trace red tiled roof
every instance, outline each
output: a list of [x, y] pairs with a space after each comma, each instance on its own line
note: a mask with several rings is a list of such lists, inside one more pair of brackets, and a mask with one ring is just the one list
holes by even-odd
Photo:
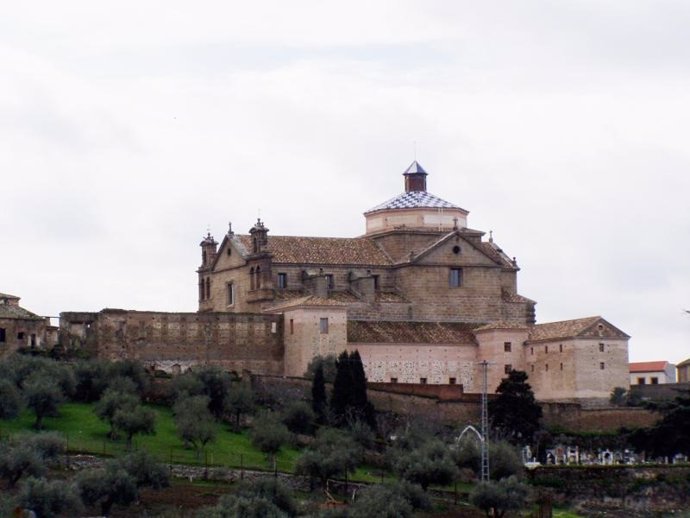
[[646, 372], [660, 372], [664, 371], [668, 366], [668, 361], [651, 361], [647, 362], [635, 362], [629, 364], [629, 369], [631, 373]]
[[547, 323], [535, 325], [531, 330], [529, 340], [533, 341], [575, 337], [602, 318], [598, 316]]
[[[346, 264], [366, 266], [379, 266], [390, 265], [391, 261], [373, 240], [364, 237], [352, 238], [286, 236], [269, 235], [266, 250], [273, 254], [273, 263], [302, 264]], [[236, 237], [247, 251], [251, 250], [252, 244], [250, 235], [237, 235]]]
[[287, 300], [266, 309], [264, 311], [271, 312], [281, 311], [289, 308], [298, 307], [321, 307], [346, 308], [346, 304], [343, 303], [336, 300], [326, 299], [311, 295], [301, 297]]
[[361, 321], [349, 320], [347, 324], [348, 343], [410, 343], [421, 344], [425, 343], [436, 344], [476, 344], [472, 331], [477, 325], [462, 323], [414, 322], [368, 321]]

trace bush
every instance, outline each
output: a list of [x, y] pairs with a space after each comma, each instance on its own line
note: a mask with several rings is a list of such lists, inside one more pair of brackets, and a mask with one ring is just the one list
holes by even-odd
[[23, 401], [20, 392], [11, 381], [4, 379], [0, 379], [0, 419], [13, 419], [19, 415], [23, 407]]
[[44, 479], [29, 478], [22, 486], [18, 500], [20, 505], [26, 509], [34, 511], [37, 516], [41, 518], [48, 518], [64, 514], [75, 516], [81, 511], [82, 507], [76, 487], [72, 484], [60, 480], [48, 481]]
[[301, 434], [309, 434], [313, 433], [314, 429], [315, 414], [310, 405], [303, 401], [293, 401], [283, 412], [282, 422], [284, 423], [291, 432]]
[[288, 442], [291, 438], [290, 432], [284, 424], [278, 421], [276, 417], [271, 414], [267, 413], [260, 416], [254, 421], [250, 434], [252, 444], [266, 454], [270, 460], [274, 460], [275, 456], [280, 450], [282, 446]]

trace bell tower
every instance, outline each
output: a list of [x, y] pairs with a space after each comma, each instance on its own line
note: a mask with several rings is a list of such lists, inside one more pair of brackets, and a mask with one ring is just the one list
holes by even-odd
[[202, 251], [202, 260], [200, 269], [206, 269], [210, 267], [216, 257], [218, 244], [210, 233], [209, 231], [206, 237], [204, 237], [200, 244]]

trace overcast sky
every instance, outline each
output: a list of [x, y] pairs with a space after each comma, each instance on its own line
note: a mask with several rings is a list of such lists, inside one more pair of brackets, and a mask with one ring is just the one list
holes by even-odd
[[407, 1], [291, 2], [56, 1], [7, 3], [0, 18], [0, 274], [0, 291], [22, 296], [22, 306], [42, 315], [110, 307], [172, 311], [196, 311], [199, 243], [208, 226], [219, 241], [232, 220], [234, 231], [245, 233], [260, 214], [273, 235], [355, 236], [364, 233], [364, 211], [403, 191], [402, 172], [416, 156], [429, 174], [427, 190], [470, 211], [468, 226], [487, 231], [520, 264], [519, 292], [536, 301], [539, 322], [600, 315], [630, 335], [630, 358], [634, 361], [665, 359], [676, 363], [690, 356], [690, 269], [690, 4], [686, 1]]

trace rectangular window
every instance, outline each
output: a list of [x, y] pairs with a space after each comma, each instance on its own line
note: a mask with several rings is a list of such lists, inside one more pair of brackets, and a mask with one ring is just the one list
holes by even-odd
[[6, 332], [5, 328], [0, 328], [0, 343], [4, 343], [6, 340]]
[[512, 366], [511, 364], [508, 364], [504, 365], [504, 372], [505, 374], [509, 374], [512, 370]]
[[326, 279], [327, 287], [329, 290], [333, 290], [335, 288], [334, 275], [332, 274], [327, 274], [325, 275]]
[[645, 385], [646, 383], [646, 379], [643, 377], [638, 377], [637, 380], [637, 384], [640, 385]]
[[374, 288], [377, 292], [380, 288], [380, 276], [378, 275], [372, 275], [372, 276], [374, 283]]
[[18, 332], [17, 337], [18, 340], [24, 340], [25, 336], [25, 333], [23, 332]]
[[530, 354], [533, 355], [534, 353], [534, 347], [530, 347]]
[[427, 379], [426, 377], [422, 377], [421, 379], [420, 377], [420, 384], [427, 384]]
[[604, 352], [605, 350], [605, 344], [603, 343], [599, 343], [599, 350], [600, 352]]
[[512, 343], [510, 342], [504, 342], [504, 352], [511, 352], [512, 348]]
[[278, 273], [277, 282], [279, 290], [280, 289], [286, 289], [287, 287], [287, 273]]
[[563, 344], [559, 344], [559, 352], [563, 352]]
[[327, 317], [325, 318], [320, 318], [319, 324], [320, 328], [320, 333], [323, 334], [328, 334], [329, 330], [329, 322]]
[[548, 346], [545, 346], [545, 353], [548, 353]]
[[545, 371], [548, 371], [549, 369], [549, 365], [547, 364], [545, 364]]
[[398, 379], [397, 377], [394, 377], [390, 378], [390, 383], [398, 383]]
[[655, 385], [658, 384], [659, 384], [659, 378], [657, 377], [651, 377], [650, 380], [651, 384]]
[[560, 363], [560, 369], [562, 372], [563, 368], [563, 363]]
[[530, 369], [532, 373], [533, 373], [535, 369], [534, 370], [534, 366], [532, 363], [531, 368], [532, 369]]
[[290, 329], [290, 333], [291, 335], [294, 334], [294, 319], [290, 319], [289, 323]]
[[604, 362], [600, 362], [600, 369], [603, 370], [605, 369], [605, 364]]
[[455, 377], [450, 377], [449, 380], [449, 384], [452, 385], [456, 385], [457, 381]]
[[235, 287], [234, 283], [228, 283], [227, 286], [227, 306], [231, 306], [235, 304]]
[[449, 287], [454, 288], [462, 286], [462, 268], [451, 268], [449, 274]]

